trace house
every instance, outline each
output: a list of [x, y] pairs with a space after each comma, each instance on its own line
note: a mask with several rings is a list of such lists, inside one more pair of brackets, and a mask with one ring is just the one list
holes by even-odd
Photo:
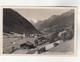
[[27, 49], [35, 48], [36, 46], [30, 42], [28, 40], [27, 42], [20, 45], [20, 48]]
[[26, 37], [29, 38], [36, 38], [42, 36], [42, 34], [26, 34]]
[[34, 41], [36, 45], [40, 45], [47, 42], [48, 40], [48, 39], [44, 37], [40, 37], [38, 38]]

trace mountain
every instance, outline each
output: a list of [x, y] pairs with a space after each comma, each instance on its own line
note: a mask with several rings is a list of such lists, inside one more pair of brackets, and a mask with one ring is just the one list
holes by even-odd
[[35, 26], [36, 29], [39, 30], [39, 28], [42, 24], [43, 22], [44, 24], [44, 21], [40, 21], [42, 20], [38, 21], [37, 23], [32, 23], [34, 27]]
[[[43, 28], [44, 27], [47, 25], [43, 25], [45, 24], [49, 25], [47, 24], [51, 23], [51, 21], [55, 19], [60, 15], [52, 15], [49, 19], [41, 21], [41, 20], [34, 24], [32, 24], [36, 27], [35, 28], [41, 31]], [[42, 26], [43, 26], [43, 27], [42, 27]]]
[[32, 20], [29, 21], [33, 26], [34, 22], [33, 20]]
[[[72, 9], [71, 10], [60, 15], [54, 15], [52, 16], [48, 19], [43, 21], [43, 22], [41, 22], [41, 23], [39, 22], [39, 23], [37, 23], [36, 25], [39, 25], [39, 26], [37, 26], [37, 29], [41, 31], [45, 30], [45, 29], [50, 29], [51, 28], [55, 29], [55, 28], [63, 28], [66, 27], [67, 25], [69, 26], [71, 25], [74, 24], [74, 10]], [[39, 23], [40, 23], [40, 24]]]
[[12, 32], [19, 33], [25, 33], [29, 34], [30, 32], [30, 34], [35, 33], [41, 33], [37, 30], [36, 29], [27, 19], [26, 19], [17, 12], [12, 9], [6, 8], [8, 9], [4, 8], [3, 11], [3, 32], [8, 33]]
[[36, 25], [38, 21], [36, 19], [32, 19], [28, 21], [32, 24], [32, 25], [36, 27], [35, 25]]

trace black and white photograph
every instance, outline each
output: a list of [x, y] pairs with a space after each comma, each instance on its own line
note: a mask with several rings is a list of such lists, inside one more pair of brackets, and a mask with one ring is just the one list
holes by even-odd
[[3, 45], [2, 50], [3, 48], [2, 54], [24, 54], [28, 55], [26, 54], [45, 55], [74, 55], [76, 52], [76, 7], [4, 7], [2, 8], [3, 12]]

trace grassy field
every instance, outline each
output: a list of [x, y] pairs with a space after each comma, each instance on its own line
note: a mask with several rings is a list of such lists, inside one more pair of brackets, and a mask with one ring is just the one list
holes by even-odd
[[[12, 48], [14, 45], [14, 49], [19, 49], [20, 48], [20, 44], [26, 43], [28, 41], [32, 42], [36, 39], [34, 38], [25, 38], [21, 39], [15, 38], [3, 38], [3, 50], [5, 54], [8, 54], [12, 52]], [[10, 43], [12, 42], [16, 43], [14, 44]]]
[[13, 44], [10, 42], [13, 42], [17, 40], [19, 38], [3, 38], [3, 52], [6, 54], [11, 52], [12, 50]]

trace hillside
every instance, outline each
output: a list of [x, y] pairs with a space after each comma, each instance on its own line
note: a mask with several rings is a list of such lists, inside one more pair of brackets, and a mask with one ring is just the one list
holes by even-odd
[[[52, 20], [56, 19], [59, 15], [52, 15], [49, 19], [41, 21], [37, 21], [39, 22], [32, 24], [34, 25], [36, 29], [41, 30], [43, 29], [41, 27], [44, 26], [42, 27], [46, 26], [44, 24], [50, 25], [48, 24], [51, 23]], [[42, 25], [43, 26], [41, 26], [41, 25]]]
[[74, 39], [72, 39], [70, 40], [65, 42], [54, 48], [52, 48], [47, 52], [43, 54], [49, 53], [54, 54], [73, 54], [74, 52]]
[[74, 21], [74, 10], [70, 10], [70, 11], [64, 13], [60, 15], [54, 15], [49, 18], [50, 19], [44, 20], [44, 21], [40, 23], [40, 22], [35, 25], [36, 26], [38, 30], [42, 31], [47, 28], [54, 28], [52, 29], [59, 28], [63, 28], [67, 26], [65, 25], [71, 26], [69, 25], [73, 25]]
[[12, 32], [19, 33], [29, 33], [27, 34], [32, 33], [41, 33], [37, 30], [36, 29], [27, 19], [26, 19], [17, 12], [11, 9], [6, 8], [8, 9], [3, 9], [3, 32], [8, 33]]

